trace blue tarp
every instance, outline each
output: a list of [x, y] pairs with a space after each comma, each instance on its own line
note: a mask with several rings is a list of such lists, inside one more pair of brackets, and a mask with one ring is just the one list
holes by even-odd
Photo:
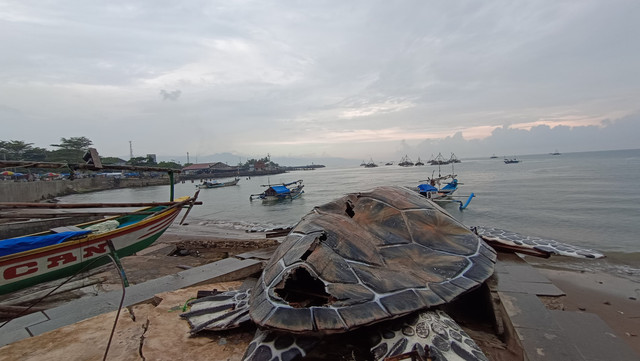
[[285, 194], [290, 193], [290, 189], [284, 186], [273, 186], [271, 187], [276, 193], [277, 194]]
[[437, 188], [428, 184], [421, 184], [417, 186], [419, 187], [418, 188], [420, 192], [420, 193], [435, 192], [439, 191], [438, 190]]
[[92, 231], [70, 231], [68, 232], [63, 232], [54, 234], [39, 236], [30, 236], [8, 239], [0, 241], [0, 257], [25, 251], [39, 248], [64, 242], [72, 238], [84, 235], [89, 233]]
[[457, 179], [454, 179], [453, 181], [445, 185], [442, 189], [442, 190], [446, 191], [456, 189], [458, 184], [458, 183]]

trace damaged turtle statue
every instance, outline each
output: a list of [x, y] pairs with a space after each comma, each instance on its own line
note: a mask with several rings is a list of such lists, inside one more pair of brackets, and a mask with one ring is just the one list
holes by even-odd
[[[349, 194], [337, 200], [315, 208], [292, 229], [267, 263], [258, 281], [252, 289], [230, 291], [192, 301], [190, 311], [181, 315], [190, 322], [192, 335], [204, 330], [226, 330], [251, 321], [257, 325], [256, 335], [245, 352], [243, 360], [278, 360], [285, 361], [304, 358], [322, 338], [349, 332], [367, 335], [366, 358], [380, 360], [409, 353], [419, 360], [488, 360], [479, 347], [441, 307], [482, 284], [492, 275], [497, 257], [496, 251], [479, 236], [431, 201], [408, 189], [401, 187], [379, 187], [367, 192]], [[533, 249], [540, 244], [509, 234], [510, 238], [503, 241], [511, 248]], [[495, 242], [501, 231], [487, 228], [480, 230]], [[581, 249], [579, 256], [596, 258], [602, 256], [596, 252]], [[547, 251], [563, 244], [542, 242]]]

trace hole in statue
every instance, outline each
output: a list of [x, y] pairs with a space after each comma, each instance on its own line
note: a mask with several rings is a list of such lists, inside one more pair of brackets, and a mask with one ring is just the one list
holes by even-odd
[[332, 302], [335, 299], [325, 291], [324, 284], [319, 279], [315, 278], [304, 268], [300, 267], [292, 271], [285, 280], [284, 287], [275, 289], [275, 293], [284, 300], [291, 306], [296, 308], [299, 307], [324, 306]]

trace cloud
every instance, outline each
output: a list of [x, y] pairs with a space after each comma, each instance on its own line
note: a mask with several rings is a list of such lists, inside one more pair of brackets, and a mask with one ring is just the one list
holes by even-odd
[[163, 100], [177, 101], [179, 98], [181, 94], [181, 90], [167, 91], [165, 89], [161, 89], [160, 92], [161, 97], [162, 95]]
[[[566, 2], [547, 0], [512, 2], [504, 0], [452, 4], [426, 1], [381, 2], [341, 1], [286, 3], [267, 1], [168, 3], [141, 1], [133, 3], [89, 3], [79, 0], [63, 0], [43, 3], [15, 2], [0, 4], [0, 36], [5, 50], [0, 60], [0, 110], [0, 121], [13, 126], [3, 128], [3, 137], [48, 145], [61, 137], [86, 136], [102, 146], [101, 153], [125, 156], [129, 145], [112, 142], [125, 125], [134, 134], [145, 134], [153, 123], [153, 137], [132, 139], [142, 154], [220, 153], [233, 150], [250, 154], [310, 154], [394, 157], [411, 147], [426, 157], [439, 146], [455, 152], [524, 153], [561, 149], [612, 148], [629, 145], [628, 133], [615, 131], [631, 116], [627, 128], [634, 128], [638, 110], [640, 47], [640, 26], [636, 19], [640, 3], [621, 0]], [[176, 118], [183, 127], [196, 130], [199, 136], [175, 143]], [[585, 143], [581, 145], [566, 137], [577, 137]]]

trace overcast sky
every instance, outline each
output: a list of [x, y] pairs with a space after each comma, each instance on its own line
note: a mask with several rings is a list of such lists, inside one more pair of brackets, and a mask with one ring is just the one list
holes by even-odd
[[200, 157], [224, 151], [244, 156], [331, 156], [382, 161], [397, 160], [403, 155], [428, 159], [431, 154], [455, 152], [459, 157], [614, 149], [640, 148], [640, 0], [434, 1], [157, 1], [60, 1], [0, 0], [0, 140], [22, 140], [47, 149], [62, 137], [87, 136], [102, 155], [128, 158], [131, 140], [135, 157], [155, 152], [160, 158]]

